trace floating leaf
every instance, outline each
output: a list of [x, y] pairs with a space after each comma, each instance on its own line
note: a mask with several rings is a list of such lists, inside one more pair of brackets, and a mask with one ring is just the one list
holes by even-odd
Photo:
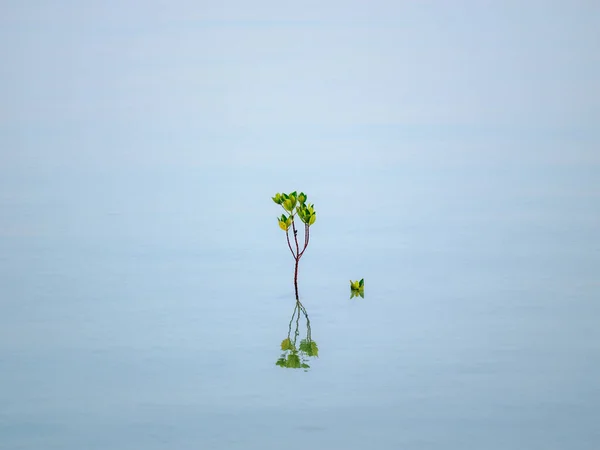
[[364, 279], [359, 280], [361, 281], [354, 281], [350, 280], [352, 290], [360, 290], [364, 289]]

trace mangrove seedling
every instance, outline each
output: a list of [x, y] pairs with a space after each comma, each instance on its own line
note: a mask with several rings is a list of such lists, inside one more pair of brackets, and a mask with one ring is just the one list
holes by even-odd
[[351, 295], [351, 299], [352, 298], [359, 296], [364, 299], [364, 279], [359, 280], [361, 281], [354, 281], [350, 280]]
[[[295, 191], [289, 194], [278, 193], [272, 198], [274, 202], [283, 208], [284, 214], [277, 218], [280, 227], [286, 234], [287, 243], [290, 250], [295, 261], [294, 280], [295, 294], [296, 300], [299, 300], [298, 287], [298, 268], [300, 259], [303, 255], [308, 245], [310, 236], [309, 229], [316, 221], [316, 213], [314, 209], [314, 204], [310, 204], [306, 203], [307, 197], [303, 192], [299, 194]], [[301, 251], [298, 239], [298, 230], [296, 227], [296, 218], [297, 216], [304, 225], [304, 243]], [[293, 246], [290, 237], [290, 227], [292, 231], [294, 244]]]

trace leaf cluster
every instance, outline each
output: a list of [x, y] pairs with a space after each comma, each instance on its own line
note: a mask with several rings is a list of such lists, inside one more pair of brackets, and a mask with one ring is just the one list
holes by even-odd
[[281, 367], [288, 368], [298, 368], [309, 369], [311, 366], [302, 361], [297, 353], [291, 353], [287, 355], [283, 355], [277, 360], [276, 365]]
[[350, 280], [350, 284], [351, 290], [363, 290], [364, 288], [364, 279], [359, 280], [361, 281], [354, 281]]
[[287, 214], [282, 214], [282, 216], [278, 218], [279, 227], [286, 232], [292, 224], [295, 216], [297, 215], [301, 221], [309, 226], [314, 224], [316, 220], [316, 213], [314, 209], [314, 204], [306, 204], [307, 196], [302, 192], [299, 194], [295, 191], [288, 194], [284, 193], [278, 193], [272, 198], [275, 203], [282, 206], [282, 207]]
[[299, 348], [297, 348], [294, 342], [288, 337], [281, 342], [281, 349], [283, 352], [275, 365], [286, 368], [300, 368], [307, 369], [311, 367], [307, 363], [308, 357], [318, 357], [318, 346], [316, 342], [309, 339], [303, 339], [300, 343]]
[[364, 299], [364, 279], [362, 279], [358, 281], [354, 281], [350, 280], [351, 295], [351, 299], [359, 296]]

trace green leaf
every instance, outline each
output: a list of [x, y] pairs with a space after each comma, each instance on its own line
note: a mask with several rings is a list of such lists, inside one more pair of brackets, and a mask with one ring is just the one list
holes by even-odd
[[315, 223], [316, 219], [316, 213], [312, 213], [312, 215], [311, 215], [308, 223], [310, 224], [308, 225], [313, 225]]
[[300, 368], [301, 364], [299, 356], [296, 354], [289, 354], [287, 358], [287, 367], [290, 368]]
[[304, 352], [307, 356], [312, 357], [318, 357], [318, 347], [315, 341], [305, 339], [301, 341], [300, 346], [300, 351]]
[[297, 209], [298, 213], [299, 216], [303, 223], [307, 223], [309, 219], [309, 215], [307, 207], [303, 205]]
[[363, 287], [364, 285], [364, 279], [361, 279], [359, 283], [359, 287]]
[[301, 366], [301, 368], [307, 369], [311, 367], [307, 364], [305, 363], [302, 363]]
[[286, 367], [287, 365], [287, 363], [284, 357], [282, 357], [277, 360], [276, 365], [282, 367]]
[[297, 196], [295, 192], [289, 195], [289, 200], [291, 201], [291, 205], [292, 211], [295, 206], [296, 208], [297, 200]]
[[318, 347], [316, 342], [315, 341], [311, 341], [311, 356], [318, 357]]
[[311, 350], [310, 343], [311, 342], [304, 339], [300, 343], [299, 349], [300, 351], [308, 354]]
[[284, 351], [293, 349], [293, 345], [288, 337], [281, 342], [281, 349]]

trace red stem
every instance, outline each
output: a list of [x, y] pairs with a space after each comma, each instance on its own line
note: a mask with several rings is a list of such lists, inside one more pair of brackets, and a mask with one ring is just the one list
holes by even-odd
[[297, 280], [298, 276], [298, 270], [299, 258], [296, 258], [295, 261], [295, 267], [294, 280], [295, 292], [296, 300], [299, 301], [298, 284]]
[[300, 258], [300, 254], [298, 241], [297, 236], [297, 231], [295, 227], [295, 223], [296, 222], [292, 221], [292, 227], [294, 235], [294, 238], [296, 246], [295, 263], [294, 281], [296, 300], [299, 300], [298, 286], [297, 282], [298, 274], [298, 267]]
[[302, 256], [308, 245], [310, 236], [309, 233], [309, 225], [305, 223], [305, 239], [303, 248], [300, 253], [299, 245], [297, 237], [297, 232], [294, 221], [292, 221], [292, 226], [296, 248], [296, 253], [293, 249], [289, 237], [289, 233], [286, 229], [286, 235], [288, 246], [295, 260], [294, 281], [295, 292], [296, 300], [299, 301], [298, 284], [298, 273], [299, 261]]
[[304, 246], [302, 252], [299, 253], [299, 258], [302, 256], [308, 245], [309, 239], [309, 225], [307, 224], [305, 224], [305, 241]]
[[296, 258], [296, 255], [293, 250], [290, 241], [289, 236], [289, 232], [290, 231], [286, 230], [286, 235], [288, 246], [294, 258]]
[[292, 225], [294, 236], [296, 248], [296, 255], [299, 255], [299, 246], [297, 236], [297, 231], [295, 227], [295, 223], [292, 219]]

